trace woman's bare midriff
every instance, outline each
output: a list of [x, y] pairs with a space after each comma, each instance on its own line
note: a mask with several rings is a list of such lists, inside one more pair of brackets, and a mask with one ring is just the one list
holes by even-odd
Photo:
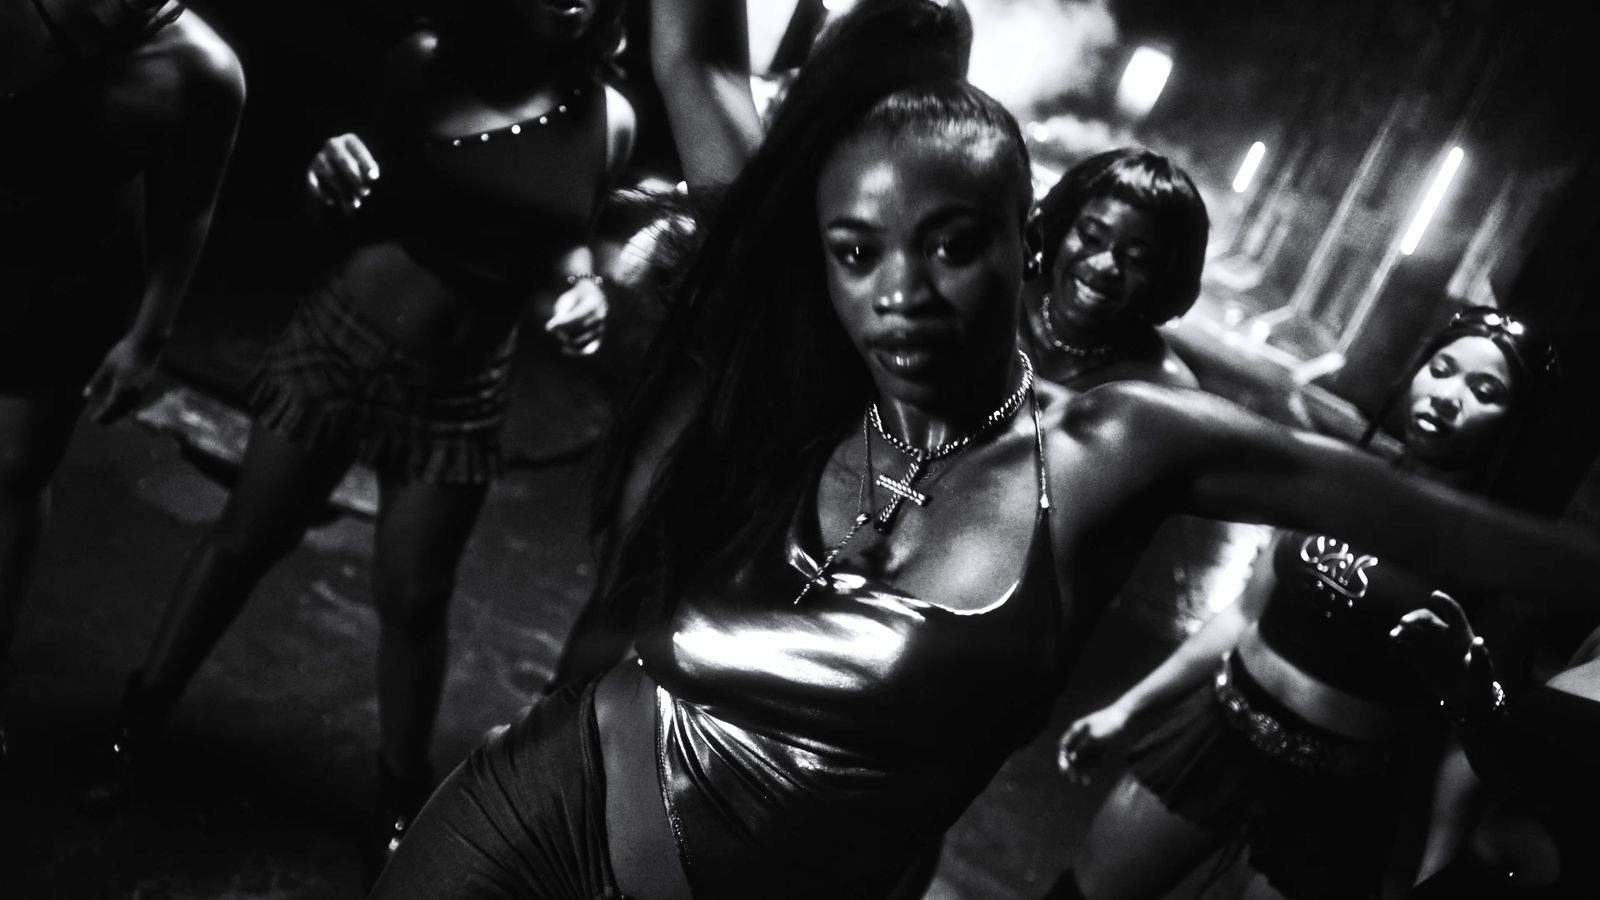
[[606, 828], [612, 865], [619, 889], [632, 900], [692, 900], [665, 808], [658, 773], [656, 746], [656, 685], [632, 659], [612, 669], [600, 682], [594, 698], [605, 780]]
[[492, 357], [509, 337], [521, 315], [524, 304], [502, 300], [484, 302], [464, 297], [443, 284], [395, 243], [383, 242], [360, 246], [348, 256], [340, 270], [351, 302], [358, 314], [402, 350], [418, 359], [438, 362], [471, 371]]
[[1380, 741], [1394, 737], [1408, 717], [1409, 711], [1404, 708], [1375, 703], [1332, 687], [1305, 672], [1271, 648], [1260, 635], [1258, 625], [1252, 624], [1241, 636], [1235, 651], [1241, 664], [1262, 689], [1307, 721], [1323, 729], [1355, 740]]

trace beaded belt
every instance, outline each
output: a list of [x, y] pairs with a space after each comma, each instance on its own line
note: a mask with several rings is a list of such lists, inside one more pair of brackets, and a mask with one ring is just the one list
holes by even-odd
[[1346, 777], [1360, 777], [1380, 771], [1387, 765], [1390, 755], [1387, 744], [1353, 741], [1304, 733], [1287, 726], [1271, 715], [1255, 708], [1235, 684], [1230, 653], [1219, 669], [1214, 682], [1214, 696], [1227, 723], [1242, 734], [1261, 752], [1298, 768]]

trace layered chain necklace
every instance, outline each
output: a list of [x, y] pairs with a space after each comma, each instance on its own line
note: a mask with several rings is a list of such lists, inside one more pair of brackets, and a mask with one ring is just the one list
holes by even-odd
[[[885, 429], [876, 400], [871, 403], [863, 417], [862, 434], [864, 449], [864, 465], [858, 492], [858, 512], [846, 534], [828, 550], [814, 574], [792, 602], [797, 606], [813, 588], [826, 584], [825, 576], [839, 555], [860, 530], [870, 521], [881, 535], [888, 533], [904, 503], [908, 501], [921, 508], [930, 502], [928, 495], [915, 487], [917, 480], [926, 474], [926, 467], [931, 463], [954, 454], [1016, 414], [1034, 386], [1034, 371], [1029, 357], [1019, 349], [1018, 355], [1024, 371], [1018, 387], [973, 430], [930, 449], [916, 448]], [[868, 493], [869, 477], [872, 473], [872, 445], [869, 425], [889, 444], [909, 459], [905, 476], [897, 480], [880, 473], [870, 483], [889, 492], [891, 496], [888, 504], [876, 513], [869, 512]]]
[[1052, 322], [1051, 311], [1052, 294], [1047, 292], [1042, 296], [1041, 309], [1041, 320], [1045, 337], [1054, 348], [1072, 356], [1083, 358], [1092, 358], [1105, 355], [1113, 349], [1113, 344], [1108, 343], [1086, 348], [1072, 344], [1061, 338], [1055, 330]]

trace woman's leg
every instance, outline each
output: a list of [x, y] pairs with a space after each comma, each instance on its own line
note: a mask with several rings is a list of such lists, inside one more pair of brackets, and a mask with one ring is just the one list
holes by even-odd
[[427, 756], [441, 695], [447, 661], [447, 610], [454, 589], [458, 564], [486, 497], [487, 485], [439, 485], [416, 482], [403, 483], [385, 478], [380, 483], [380, 504], [375, 538], [373, 592], [381, 627], [377, 671], [381, 734], [380, 758], [400, 781], [414, 780], [427, 772]]
[[0, 394], [0, 710], [4, 703], [9, 673], [9, 653], [27, 590], [31, 582], [49, 502], [49, 483], [67, 448], [82, 403], [75, 391], [53, 391], [33, 394]]
[[142, 668], [142, 691], [163, 701], [150, 714], [159, 720], [235, 617], [266, 570], [297, 546], [316, 511], [321, 507], [351, 465], [349, 453], [312, 449], [295, 443], [259, 425], [252, 430], [240, 475], [219, 520], [185, 561]]
[[1136, 898], [1158, 898], [1167, 894], [1219, 847], [1222, 839], [1165, 808], [1160, 799], [1128, 774], [1123, 776], [1099, 810], [1077, 855], [1074, 873], [1082, 895], [1093, 900], [1120, 900]]

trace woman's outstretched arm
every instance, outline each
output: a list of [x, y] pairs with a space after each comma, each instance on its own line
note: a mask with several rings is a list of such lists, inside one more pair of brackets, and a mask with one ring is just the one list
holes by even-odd
[[1393, 466], [1332, 439], [1284, 428], [1224, 400], [1197, 392], [1169, 390], [1126, 382], [1095, 390], [1095, 401], [1108, 405], [1101, 414], [1122, 428], [1171, 499], [1176, 511], [1233, 521], [1251, 521], [1329, 534], [1368, 547], [1450, 590], [1488, 592], [1512, 589], [1549, 594], [1554, 602], [1588, 604], [1600, 586], [1600, 546], [1584, 536], [1558, 528], [1553, 521], [1517, 512], [1396, 470]]

